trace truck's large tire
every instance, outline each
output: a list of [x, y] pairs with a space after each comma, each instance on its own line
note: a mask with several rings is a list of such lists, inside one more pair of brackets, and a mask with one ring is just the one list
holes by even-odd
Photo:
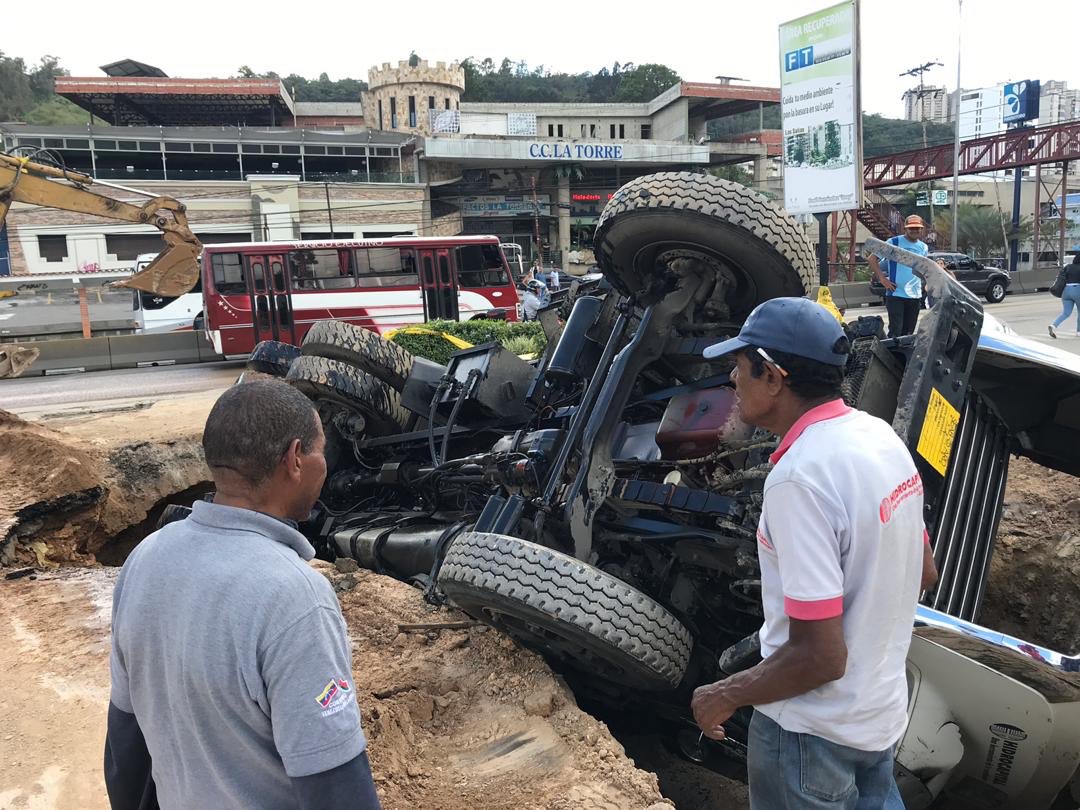
[[464, 532], [450, 545], [437, 580], [441, 589], [461, 609], [511, 635], [522, 644], [560, 662], [614, 682], [643, 689], [663, 690], [677, 687], [686, 670], [692, 645], [691, 634], [675, 617], [655, 600], [607, 573], [560, 552], [521, 539], [494, 533]]
[[686, 172], [663, 172], [637, 178], [619, 189], [605, 207], [594, 234], [594, 249], [599, 268], [622, 294], [636, 295], [641, 304], [652, 303], [667, 292], [661, 258], [679, 250], [700, 257], [725, 276], [725, 296], [733, 321], [740, 322], [758, 302], [781, 296], [802, 296], [812, 291], [817, 274], [814, 252], [801, 226], [784, 211], [745, 186], [709, 175]]
[[327, 358], [303, 355], [293, 360], [285, 379], [315, 402], [326, 401], [352, 409], [365, 417], [367, 435], [389, 435], [402, 431], [412, 415], [402, 406], [399, 394], [380, 380], [351, 365]]
[[314, 324], [302, 341], [301, 354], [324, 357], [351, 364], [384, 382], [399, 393], [403, 389], [413, 365], [413, 355], [401, 346], [383, 338], [374, 332], [343, 321], [323, 320]]
[[285, 376], [293, 360], [300, 355], [300, 348], [290, 344], [272, 340], [258, 342], [246, 362], [246, 368], [263, 373], [281, 377]]

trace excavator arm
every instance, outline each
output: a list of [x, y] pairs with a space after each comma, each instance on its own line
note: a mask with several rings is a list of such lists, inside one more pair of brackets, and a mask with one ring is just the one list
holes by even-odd
[[[12, 203], [17, 202], [98, 216], [138, 224], [149, 224], [159, 229], [167, 246], [148, 267], [130, 278], [115, 282], [115, 286], [126, 287], [165, 296], [175, 297], [190, 291], [199, 279], [198, 258], [202, 249], [201, 243], [188, 227], [185, 206], [177, 200], [95, 180], [87, 175], [35, 162], [25, 158], [0, 153], [0, 227]], [[142, 206], [99, 195], [88, 189], [94, 183], [150, 197]]]

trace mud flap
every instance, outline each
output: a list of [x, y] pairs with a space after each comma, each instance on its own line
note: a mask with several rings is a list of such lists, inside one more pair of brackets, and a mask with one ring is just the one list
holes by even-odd
[[[982, 639], [937, 627], [920, 627], [914, 633], [908, 659], [910, 721], [897, 753], [898, 771], [916, 775], [925, 788], [924, 796], [945, 795], [947, 807], [991, 807], [1036, 809], [1049, 807], [1080, 764], [1080, 679], [1046, 663]], [[917, 800], [908, 806], [926, 806]]]

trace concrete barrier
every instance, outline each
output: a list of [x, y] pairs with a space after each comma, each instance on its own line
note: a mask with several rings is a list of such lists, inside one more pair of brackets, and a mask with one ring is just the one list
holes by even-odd
[[875, 306], [881, 304], [881, 298], [872, 292], [868, 282], [852, 282], [848, 283], [829, 285], [835, 301], [839, 296], [844, 302], [844, 308], [856, 308], [867, 305]]
[[109, 338], [100, 337], [88, 339], [71, 339], [40, 341], [26, 343], [6, 344], [12, 346], [23, 346], [40, 350], [39, 356], [29, 368], [23, 372], [22, 377], [69, 372], [104, 370], [112, 368], [109, 342]]
[[200, 362], [196, 333], [191, 331], [109, 337], [112, 368], [128, 368], [152, 365], [164, 365], [194, 363]]
[[0, 344], [6, 348], [25, 347], [40, 350], [38, 358], [23, 372], [22, 377], [69, 372], [91, 371], [159, 365], [186, 364], [217, 361], [224, 359], [215, 353], [202, 332], [186, 331], [141, 335], [128, 335], [82, 339], [54, 339]]
[[1019, 271], [1011, 274], [1011, 281], [1010, 290], [1016, 292], [1034, 292], [1049, 289], [1056, 278], [1060, 268], [1054, 267]]

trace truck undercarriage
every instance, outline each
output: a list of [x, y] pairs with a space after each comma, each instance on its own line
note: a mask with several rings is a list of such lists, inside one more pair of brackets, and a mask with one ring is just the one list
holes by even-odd
[[[323, 558], [353, 557], [366, 567], [417, 585], [434, 604], [449, 602], [545, 656], [584, 700], [658, 717], [691, 759], [743, 755], [748, 709], [735, 716], [722, 752], [703, 749], [688, 710], [692, 690], [759, 661], [756, 633], [762, 618], [755, 534], [774, 437], [740, 422], [728, 361], [704, 361], [703, 348], [736, 332], [754, 305], [771, 297], [810, 294], [816, 274], [813, 252], [796, 222], [742, 186], [701, 174], [667, 173], [637, 178], [614, 194], [598, 224], [594, 242], [605, 282], [576, 300], [564, 324], [547, 312], [548, 350], [531, 365], [495, 344], [457, 352], [446, 368], [418, 358], [364, 330], [339, 322], [299, 349], [257, 348], [253, 368], [281, 373], [315, 402], [327, 434], [328, 477], [316, 512], [303, 528]], [[926, 522], [942, 577], [923, 600], [909, 658], [910, 724], [897, 754], [897, 774], [907, 806], [1048, 807], [1067, 785], [1080, 760], [1080, 679], [1066, 671], [1074, 660], [1042, 649], [1036, 656], [978, 626], [1011, 452], [1076, 475], [1080, 466], [1080, 370], [1025, 353], [1006, 334], [1003, 347], [981, 352], [984, 315], [978, 301], [930, 263], [925, 278], [937, 302], [913, 336], [887, 341], [879, 318], [861, 318], [846, 325], [853, 347], [843, 387], [847, 403], [887, 420], [908, 445], [925, 484]]]

